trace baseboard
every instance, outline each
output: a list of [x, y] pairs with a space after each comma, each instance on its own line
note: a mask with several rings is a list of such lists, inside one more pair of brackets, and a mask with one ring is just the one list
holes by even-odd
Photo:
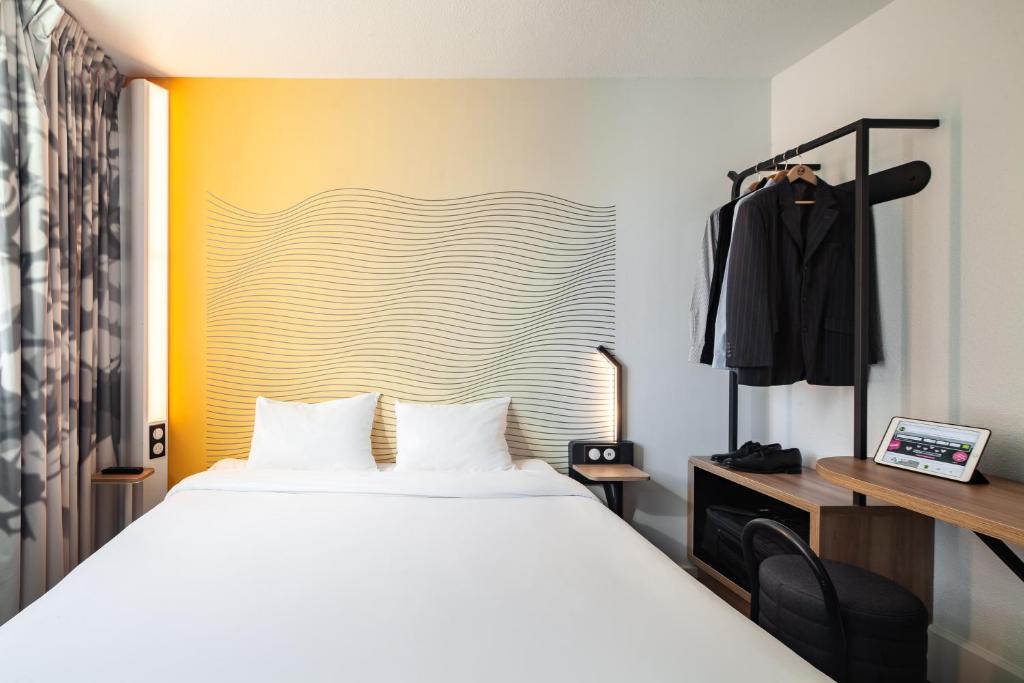
[[929, 630], [929, 679], [931, 683], [1024, 683], [1024, 669], [1009, 662], [1001, 657], [955, 635], [940, 627], [932, 625]]

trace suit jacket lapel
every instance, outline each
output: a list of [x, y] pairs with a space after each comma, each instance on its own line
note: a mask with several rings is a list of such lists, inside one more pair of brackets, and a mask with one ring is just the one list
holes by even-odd
[[805, 262], [809, 261], [824, 240], [839, 214], [835, 207], [836, 203], [831, 186], [819, 178], [815, 194], [815, 202], [808, 220], [808, 238], [804, 258]]

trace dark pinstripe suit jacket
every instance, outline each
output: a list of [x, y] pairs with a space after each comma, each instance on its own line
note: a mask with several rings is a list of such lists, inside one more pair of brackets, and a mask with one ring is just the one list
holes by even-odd
[[[783, 182], [761, 191], [740, 206], [732, 237], [727, 296], [726, 360], [729, 367], [737, 368], [741, 384], [762, 386], [789, 384], [805, 379], [812, 385], [853, 385], [854, 238], [853, 197], [819, 180], [816, 186]], [[877, 289], [872, 235], [870, 292], [873, 313], [869, 359], [873, 363], [881, 359]], [[795, 205], [796, 193], [815, 200], [815, 205]]]

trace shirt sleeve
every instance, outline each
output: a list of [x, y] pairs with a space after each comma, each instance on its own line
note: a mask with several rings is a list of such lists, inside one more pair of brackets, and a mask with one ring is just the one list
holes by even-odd
[[766, 220], [757, 203], [748, 201], [739, 206], [734, 224], [728, 270], [728, 289], [726, 293], [726, 365], [735, 368], [772, 366], [773, 342], [769, 295], [769, 252]]
[[690, 344], [689, 361], [699, 363], [703, 351], [714, 265], [719, 239], [719, 210], [716, 210], [708, 217], [702, 239], [690, 304]]

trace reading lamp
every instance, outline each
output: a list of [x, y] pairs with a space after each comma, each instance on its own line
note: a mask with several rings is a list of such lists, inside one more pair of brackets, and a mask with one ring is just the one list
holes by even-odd
[[622, 403], [622, 384], [621, 380], [622, 372], [622, 368], [621, 364], [611, 351], [602, 345], [598, 345], [597, 350], [612, 367], [614, 374], [614, 404], [613, 408], [614, 426], [614, 434], [613, 438], [615, 442], [619, 442], [622, 437], [622, 415], [621, 411]]
[[613, 439], [609, 441], [598, 439], [586, 439], [574, 440], [569, 443], [569, 470], [570, 476], [585, 483], [592, 483], [573, 469], [572, 465], [617, 464], [634, 464], [633, 443], [623, 439], [623, 405], [622, 401], [623, 389], [622, 375], [623, 367], [617, 357], [606, 346], [600, 345], [595, 348], [598, 353], [612, 368], [614, 375], [614, 390], [613, 394], [614, 408], [613, 418], [614, 426]]

